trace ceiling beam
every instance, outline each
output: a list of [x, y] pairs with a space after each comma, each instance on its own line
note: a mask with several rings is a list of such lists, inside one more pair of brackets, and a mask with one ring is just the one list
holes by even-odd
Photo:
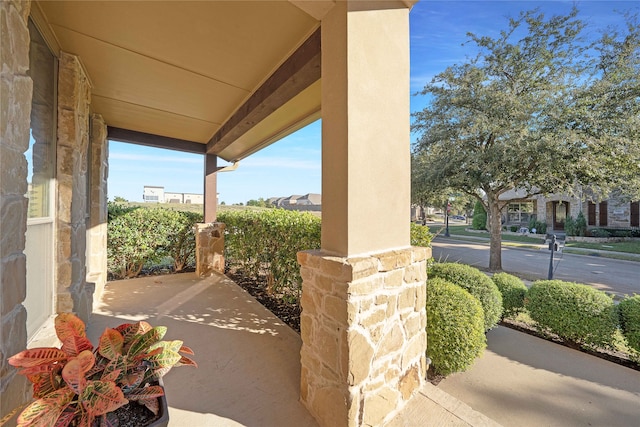
[[130, 130], [110, 126], [107, 128], [108, 134], [108, 139], [115, 141], [166, 149], [196, 154], [205, 154], [206, 147], [205, 144], [179, 139]]
[[240, 137], [312, 84], [321, 78], [321, 45], [320, 28], [318, 28], [257, 90], [231, 117], [213, 136], [207, 144], [206, 150], [207, 154], [216, 154], [223, 150]]

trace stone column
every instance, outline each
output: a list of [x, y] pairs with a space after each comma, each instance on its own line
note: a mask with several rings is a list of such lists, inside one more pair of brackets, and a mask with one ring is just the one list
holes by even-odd
[[91, 123], [91, 150], [89, 154], [90, 170], [90, 201], [89, 218], [87, 234], [87, 282], [95, 284], [94, 302], [97, 302], [101, 295], [107, 280], [107, 190], [108, 168], [108, 150], [107, 127], [101, 115], [93, 114], [90, 119]]
[[89, 132], [89, 119], [90, 87], [78, 57], [61, 51], [59, 59], [58, 92], [57, 188], [58, 192], [57, 209], [57, 288], [56, 297], [57, 312], [76, 312], [86, 323], [92, 310], [93, 286], [86, 283], [86, 236], [87, 194], [86, 190]]
[[303, 346], [301, 352], [301, 399], [322, 426], [380, 426], [392, 419], [423, 383], [426, 373], [425, 353], [426, 349], [426, 261], [430, 254], [430, 248], [409, 248], [367, 256], [350, 258], [328, 256], [318, 251], [300, 252], [298, 256], [303, 280], [301, 331]]
[[27, 24], [30, 8], [30, 1], [1, 1], [0, 6], [0, 23], [2, 36], [0, 40], [0, 183], [0, 376], [0, 419], [30, 398], [30, 386], [22, 376], [16, 376], [16, 370], [9, 366], [6, 358], [25, 349], [27, 342], [26, 320], [27, 314], [22, 303], [26, 296], [26, 259], [24, 254], [28, 201], [25, 195], [27, 191], [27, 162], [24, 154], [29, 146], [32, 81], [28, 75], [29, 63], [29, 33]]
[[196, 249], [196, 274], [200, 277], [205, 277], [209, 276], [215, 271], [223, 274], [225, 269], [224, 250], [224, 234], [225, 224], [221, 223], [201, 223], [195, 225]]
[[322, 426], [380, 426], [394, 417], [424, 382], [426, 371], [426, 261], [430, 253], [424, 248], [410, 248], [410, 217], [409, 8], [410, 2], [339, 1], [322, 18], [322, 169], [323, 215], [321, 251], [299, 253], [303, 281], [301, 327], [301, 400]]

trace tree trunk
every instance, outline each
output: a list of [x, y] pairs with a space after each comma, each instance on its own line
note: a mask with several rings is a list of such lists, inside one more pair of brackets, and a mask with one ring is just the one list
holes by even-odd
[[489, 269], [491, 272], [502, 271], [501, 255], [501, 215], [500, 213], [498, 196], [493, 194], [487, 194], [487, 201], [489, 210], [488, 215], [488, 225], [490, 236], [490, 248]]

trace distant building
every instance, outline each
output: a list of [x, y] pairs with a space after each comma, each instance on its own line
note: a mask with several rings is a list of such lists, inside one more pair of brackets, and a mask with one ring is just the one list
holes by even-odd
[[273, 206], [289, 210], [308, 211], [321, 211], [322, 204], [321, 201], [321, 194], [313, 193], [309, 193], [303, 196], [297, 195], [292, 195], [288, 197], [279, 197], [269, 198], [268, 201]]
[[154, 186], [144, 186], [143, 191], [143, 201], [151, 203], [165, 203], [165, 198], [164, 187]]
[[151, 203], [166, 203], [189, 204], [204, 204], [204, 194], [188, 193], [165, 192], [164, 187], [158, 186], [144, 186], [143, 193], [143, 201]]

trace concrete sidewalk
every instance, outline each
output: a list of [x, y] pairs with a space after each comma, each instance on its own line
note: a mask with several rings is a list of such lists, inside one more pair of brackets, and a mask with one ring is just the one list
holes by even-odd
[[488, 332], [488, 348], [469, 371], [451, 375], [440, 383], [438, 388], [455, 397], [505, 426], [531, 427], [548, 426], [594, 426], [623, 427], [640, 426], [640, 372], [530, 335], [500, 326]]
[[[221, 274], [202, 279], [192, 274], [176, 274], [110, 282], [106, 287], [102, 302], [96, 309], [88, 326], [88, 337], [95, 343], [106, 327], [114, 327], [123, 322], [145, 320], [155, 326], [162, 325], [169, 327], [165, 339], [180, 339], [193, 349], [199, 368], [181, 367], [172, 370], [164, 379], [169, 404], [170, 426], [185, 427], [235, 427], [240, 426], [263, 427], [313, 427], [318, 425], [299, 400], [301, 339], [299, 335], [276, 317], [236, 284]], [[431, 384], [426, 384], [391, 423], [391, 427], [437, 426], [498, 426], [495, 422]]]

